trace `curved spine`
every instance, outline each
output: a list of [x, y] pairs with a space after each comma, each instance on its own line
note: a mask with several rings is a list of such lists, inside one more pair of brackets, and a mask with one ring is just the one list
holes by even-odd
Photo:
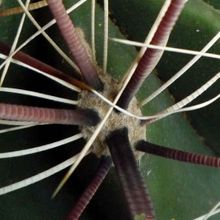
[[85, 125], [92, 126], [96, 125], [99, 121], [99, 117], [95, 111], [88, 109], [77, 109], [73, 110], [59, 109], [48, 108], [34, 107], [19, 105], [0, 103], [0, 118], [3, 119], [22, 121], [28, 121], [42, 123], [62, 124], [77, 125]]
[[[163, 53], [164, 52], [159, 50], [148, 48], [147, 48], [144, 54], [140, 60], [137, 67], [125, 89], [118, 103], [119, 106], [126, 109], [128, 106], [131, 100], [135, 95], [144, 81], [153, 70], [159, 61]], [[170, 4], [154, 35], [150, 43], [151, 44], [155, 45], [162, 46], [166, 45], [167, 41], [172, 30], [184, 6], [186, 2], [186, 0], [173, 0]]]
[[[88, 90], [89, 90], [88, 86], [87, 86], [82, 82], [81, 81], [74, 78], [51, 66], [21, 51], [19, 51], [12, 57], [19, 61], [23, 62], [23, 63], [31, 66], [39, 70], [44, 72], [49, 75], [54, 76], [77, 87], [81, 89]], [[10, 49], [10, 47], [1, 42], [0, 43], [0, 52], [1, 52], [6, 55], [9, 55]]]
[[171, 159], [184, 162], [198, 164], [198, 165], [202, 165], [214, 167], [220, 167], [220, 158], [218, 157], [203, 155], [195, 153], [192, 153], [184, 151], [178, 150], [160, 146], [155, 144], [150, 143], [145, 141], [141, 141], [136, 144], [136, 149], [143, 152]]
[[154, 217], [154, 213], [151, 202], [150, 197], [145, 187], [141, 176], [136, 163], [135, 158], [131, 149], [130, 143], [128, 137], [128, 129], [126, 128], [116, 130], [112, 131], [106, 138], [106, 142], [108, 146], [118, 175], [125, 195], [132, 218], [133, 219], [138, 219], [138, 218], [142, 219], [151, 220], [155, 219]]
[[67, 13], [65, 8], [64, 7], [62, 0], [48, 0], [48, 5], [53, 15], [57, 22], [57, 24], [64, 39], [68, 46], [75, 61], [81, 72], [84, 79], [89, 85], [98, 90], [102, 90], [103, 89], [103, 85], [98, 76], [98, 74], [95, 66], [92, 62], [92, 59], [88, 53], [81, 40], [72, 21]]
[[75, 220], [79, 219], [81, 215], [85, 209], [103, 181], [108, 173], [109, 170], [111, 166], [112, 162], [110, 157], [102, 157], [102, 160], [100, 165], [94, 177], [77, 202], [77, 203], [73, 208], [66, 219], [67, 220]]

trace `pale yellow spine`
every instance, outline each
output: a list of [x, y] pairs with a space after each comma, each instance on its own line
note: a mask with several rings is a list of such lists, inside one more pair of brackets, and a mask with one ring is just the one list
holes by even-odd
[[[5, 10], [0, 10], [0, 16], [8, 16], [21, 13], [23, 12], [23, 9], [20, 7], [13, 7], [15, 8], [3, 9]], [[42, 8], [48, 5], [46, 0], [42, 0], [34, 3], [31, 3], [28, 8], [29, 11], [35, 10], [41, 8]]]

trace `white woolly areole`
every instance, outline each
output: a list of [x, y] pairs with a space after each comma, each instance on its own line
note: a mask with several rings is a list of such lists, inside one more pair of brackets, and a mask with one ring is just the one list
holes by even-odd
[[[128, 127], [129, 138], [132, 148], [134, 145], [134, 143], [142, 139], [145, 139], [146, 135], [146, 127], [140, 125], [140, 120], [134, 118], [126, 115], [124, 113], [120, 113], [113, 111], [112, 112], [104, 126], [93, 144], [92, 151], [94, 153], [99, 157], [102, 155], [109, 155], [109, 150], [105, 143], [106, 136], [112, 131], [116, 129], [119, 129], [124, 127]], [[82, 108], [89, 108], [97, 111], [101, 120], [105, 116], [110, 107], [109, 105], [105, 103], [105, 102], [95, 95], [89, 92], [84, 90], [85, 91], [81, 91], [78, 103], [78, 106]], [[113, 101], [117, 94], [120, 88], [119, 83], [114, 80], [107, 75], [103, 76], [103, 74], [101, 78], [104, 83], [105, 87], [102, 93], [105, 97], [112, 101]], [[137, 105], [137, 101], [136, 98], [133, 98], [127, 110], [132, 113], [141, 116], [142, 114], [140, 109]], [[80, 128], [85, 139], [89, 139], [94, 132], [97, 126], [90, 127], [84, 126]], [[138, 161], [144, 153], [138, 151], [134, 151], [135, 156]]]

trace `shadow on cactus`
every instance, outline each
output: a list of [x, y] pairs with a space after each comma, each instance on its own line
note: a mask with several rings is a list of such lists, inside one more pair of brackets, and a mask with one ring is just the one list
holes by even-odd
[[[1, 178], [0, 199], [3, 205], [0, 210], [3, 219], [56, 219], [194, 219], [205, 214], [216, 205], [220, 197], [218, 186], [220, 175], [216, 167], [220, 167], [220, 159], [213, 153], [218, 151], [219, 138], [218, 133], [219, 92], [218, 53], [219, 49], [217, 43], [220, 35], [218, 26], [219, 12], [201, 0], [191, 1], [182, 0], [160, 1], [110, 1], [74, 1], [53, 0], [32, 2], [19, 0], [13, 3], [2, 0], [0, 14], [2, 35], [0, 44], [1, 92], [0, 114], [1, 122]], [[185, 111], [188, 115], [178, 114]], [[111, 10], [111, 19], [107, 18]], [[214, 215], [217, 208], [209, 215]], [[125, 41], [123, 34], [128, 37]]]

